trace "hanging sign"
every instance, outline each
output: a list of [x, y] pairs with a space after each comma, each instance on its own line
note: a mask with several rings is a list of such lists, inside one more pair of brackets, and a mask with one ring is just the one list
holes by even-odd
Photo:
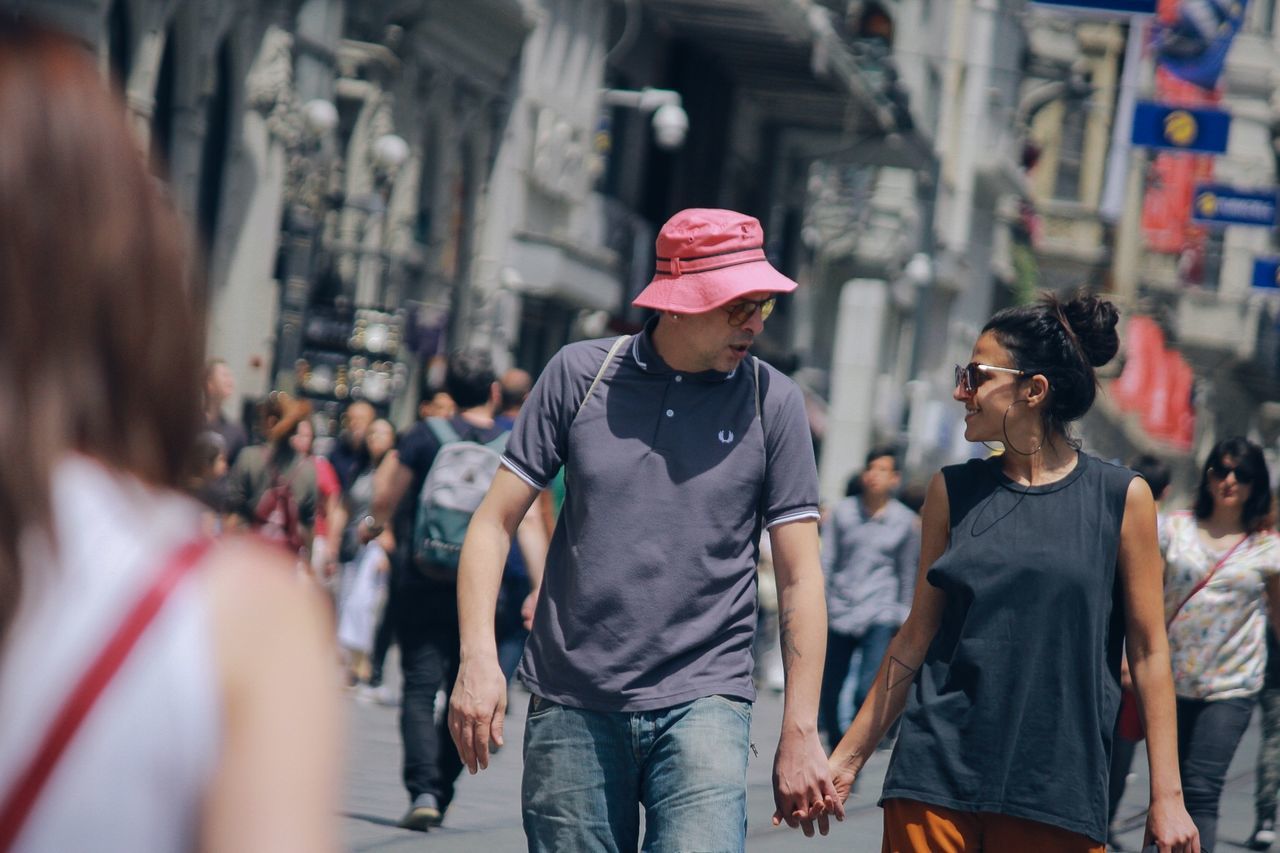
[[1252, 282], [1253, 288], [1280, 289], [1280, 257], [1256, 258], [1253, 265]]
[[1196, 222], [1210, 224], [1223, 224], [1274, 227], [1277, 217], [1277, 197], [1275, 188], [1267, 190], [1244, 190], [1221, 184], [1202, 184], [1195, 187], [1193, 195], [1191, 217]]
[[1218, 109], [1182, 107], [1141, 100], [1135, 107], [1131, 139], [1132, 145], [1139, 146], [1211, 153], [1226, 153], [1231, 117], [1230, 113]]

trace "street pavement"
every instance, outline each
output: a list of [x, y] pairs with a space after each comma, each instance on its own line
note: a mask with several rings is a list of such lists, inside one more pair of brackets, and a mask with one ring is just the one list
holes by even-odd
[[[494, 757], [488, 769], [473, 777], [464, 773], [443, 826], [426, 834], [399, 829], [396, 824], [408, 805], [399, 777], [401, 763], [397, 708], [349, 701], [345, 812], [342, 821], [346, 849], [353, 851], [458, 851], [462, 853], [505, 853], [525, 850], [520, 814], [521, 745], [527, 694], [514, 688], [507, 724], [507, 746]], [[797, 830], [772, 828], [771, 765], [781, 718], [782, 700], [775, 692], [763, 691], [753, 711], [752, 739], [760, 754], [751, 758], [748, 770], [748, 851], [755, 853], [788, 853], [792, 851], [841, 851], [845, 853], [875, 853], [880, 850], [881, 810], [875, 805], [890, 753], [881, 750], [873, 756], [848, 804], [846, 822], [834, 825], [829, 836], [807, 839]], [[1240, 850], [1252, 829], [1254, 769], [1258, 748], [1258, 723], [1256, 713], [1230, 770], [1222, 804], [1218, 851]], [[1119, 812], [1119, 825], [1126, 829], [1119, 837], [1126, 850], [1137, 850], [1141, 841], [1147, 792], [1145, 751], [1140, 747], [1134, 760], [1135, 778], [1131, 779]]]

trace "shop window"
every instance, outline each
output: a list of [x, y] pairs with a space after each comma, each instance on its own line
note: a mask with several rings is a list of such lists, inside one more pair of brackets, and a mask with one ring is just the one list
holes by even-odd
[[121, 88], [126, 87], [131, 70], [132, 51], [131, 34], [131, 24], [127, 0], [117, 0], [112, 4], [107, 21], [108, 49], [109, 61], [112, 73]]
[[165, 45], [157, 77], [151, 131], [151, 157], [153, 170], [163, 177], [168, 178], [174, 127], [174, 115], [176, 99], [176, 32], [171, 26], [165, 35]]
[[218, 51], [216, 61], [216, 81], [213, 94], [208, 103], [206, 129], [202, 146], [197, 218], [200, 234], [206, 247], [211, 250], [215, 242], [221, 205], [224, 174], [230, 139], [231, 106], [232, 55], [229, 43], [225, 39]]
[[1055, 175], [1053, 195], [1054, 199], [1075, 201], [1081, 198], [1081, 186], [1082, 162], [1088, 113], [1083, 105], [1067, 103], [1061, 127], [1057, 166]]

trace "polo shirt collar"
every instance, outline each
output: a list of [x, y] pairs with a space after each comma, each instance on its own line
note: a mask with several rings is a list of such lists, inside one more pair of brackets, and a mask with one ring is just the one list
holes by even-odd
[[[638, 367], [648, 373], [658, 375], [669, 375], [681, 372], [673, 369], [662, 359], [653, 343], [652, 335], [659, 318], [655, 316], [649, 319], [640, 333], [634, 336], [631, 345], [631, 354]], [[707, 382], [722, 382], [733, 378], [745, 359], [738, 367], [727, 373], [712, 369], [704, 371], [683, 374]]]

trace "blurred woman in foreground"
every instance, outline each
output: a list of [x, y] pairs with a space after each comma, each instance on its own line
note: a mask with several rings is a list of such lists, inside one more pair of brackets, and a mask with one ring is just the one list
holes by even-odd
[[333, 851], [340, 729], [325, 615], [314, 591], [294, 580], [289, 558], [258, 542], [234, 538], [212, 544], [200, 533], [201, 507], [178, 493], [190, 474], [199, 429], [204, 319], [181, 226], [127, 130], [124, 105], [100, 81], [93, 56], [63, 36], [0, 14], [0, 276], [5, 300], [0, 322], [0, 436], [6, 455], [0, 470], [0, 777], [0, 849], [27, 851]]

